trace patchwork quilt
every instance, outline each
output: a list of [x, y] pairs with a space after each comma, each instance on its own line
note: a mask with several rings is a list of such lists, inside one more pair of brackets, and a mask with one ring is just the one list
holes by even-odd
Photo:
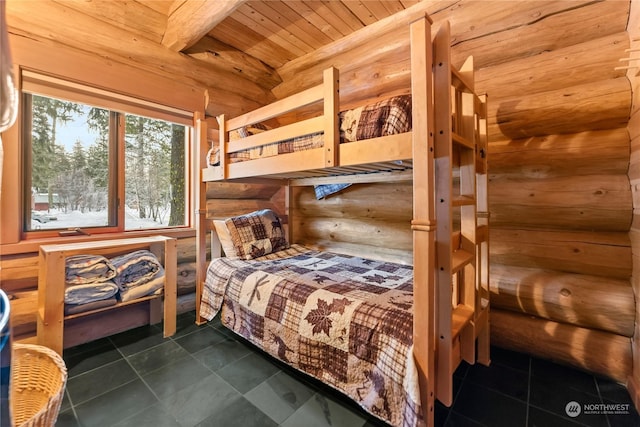
[[223, 324], [277, 358], [343, 392], [372, 414], [394, 426], [416, 426], [420, 420], [418, 380], [412, 353], [413, 310], [412, 267], [332, 253], [313, 251], [297, 245], [293, 245], [288, 249], [249, 261], [224, 258], [213, 259], [208, 268], [200, 315], [210, 320], [220, 311]]

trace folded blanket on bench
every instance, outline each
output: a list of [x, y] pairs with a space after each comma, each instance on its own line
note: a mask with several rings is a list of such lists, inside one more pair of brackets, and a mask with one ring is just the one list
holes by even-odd
[[74, 285], [67, 285], [65, 288], [65, 304], [85, 304], [90, 302], [102, 300], [113, 297], [118, 293], [119, 289], [117, 285], [112, 281], [105, 282], [93, 283]]
[[125, 291], [131, 288], [142, 285], [156, 278], [157, 273], [163, 269], [156, 256], [151, 252], [147, 250], [139, 250], [130, 253], [115, 257], [110, 259], [116, 270], [116, 274], [114, 281], [121, 291]]
[[116, 269], [106, 257], [99, 255], [94, 255], [82, 254], [67, 257], [65, 261], [65, 283], [68, 285], [73, 285], [104, 282], [113, 279], [116, 274]]
[[161, 294], [163, 290], [165, 281], [164, 268], [156, 273], [156, 276], [147, 282], [134, 287], [131, 287], [124, 291], [120, 291], [119, 297], [122, 302], [130, 301], [147, 296]]

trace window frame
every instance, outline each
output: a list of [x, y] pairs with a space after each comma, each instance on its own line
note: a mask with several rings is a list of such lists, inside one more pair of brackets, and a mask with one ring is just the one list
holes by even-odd
[[[21, 70], [22, 89], [20, 95], [22, 102], [19, 115], [20, 129], [19, 145], [21, 154], [20, 163], [20, 213], [19, 220], [21, 241], [30, 241], [56, 239], [73, 240], [84, 236], [83, 232], [73, 233], [65, 229], [27, 230], [26, 224], [27, 218], [27, 202], [32, 190], [26, 184], [27, 173], [26, 166], [30, 165], [31, 145], [27, 140], [31, 135], [31, 112], [27, 113], [26, 108], [32, 108], [25, 101], [28, 95], [39, 95], [106, 109], [110, 112], [109, 150], [114, 166], [110, 166], [109, 181], [109, 222], [113, 216], [115, 225], [88, 227], [81, 230], [94, 237], [108, 238], [120, 236], [178, 233], [195, 229], [193, 210], [195, 200], [192, 188], [193, 175], [192, 158], [195, 145], [194, 113], [161, 104], [74, 82], [31, 70]], [[178, 226], [137, 229], [125, 229], [125, 138], [125, 118], [127, 114], [135, 115], [185, 125], [185, 224]]]

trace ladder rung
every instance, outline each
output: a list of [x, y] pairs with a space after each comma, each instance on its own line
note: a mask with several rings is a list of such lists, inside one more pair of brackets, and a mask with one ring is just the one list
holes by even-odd
[[458, 249], [453, 251], [452, 264], [452, 274], [454, 274], [471, 262], [475, 259], [475, 254], [469, 252], [462, 249]]
[[452, 132], [452, 138], [453, 142], [470, 149], [475, 149], [475, 145], [473, 141], [466, 138], [459, 134], [455, 132]]
[[465, 326], [467, 326], [474, 316], [474, 312], [473, 308], [463, 304], [459, 304], [453, 309], [452, 318], [452, 339], [456, 338]]
[[459, 196], [457, 196], [453, 198], [452, 202], [452, 206], [465, 206], [474, 205], [475, 203], [475, 197], [471, 196], [463, 195]]

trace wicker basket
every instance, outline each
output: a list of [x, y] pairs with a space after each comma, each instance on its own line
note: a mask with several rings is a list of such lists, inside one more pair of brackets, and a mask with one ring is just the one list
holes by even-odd
[[45, 427], [54, 426], [62, 403], [67, 377], [67, 371], [64, 361], [56, 352], [44, 346], [13, 343], [12, 369], [10, 391], [10, 401], [13, 424], [17, 427]]

